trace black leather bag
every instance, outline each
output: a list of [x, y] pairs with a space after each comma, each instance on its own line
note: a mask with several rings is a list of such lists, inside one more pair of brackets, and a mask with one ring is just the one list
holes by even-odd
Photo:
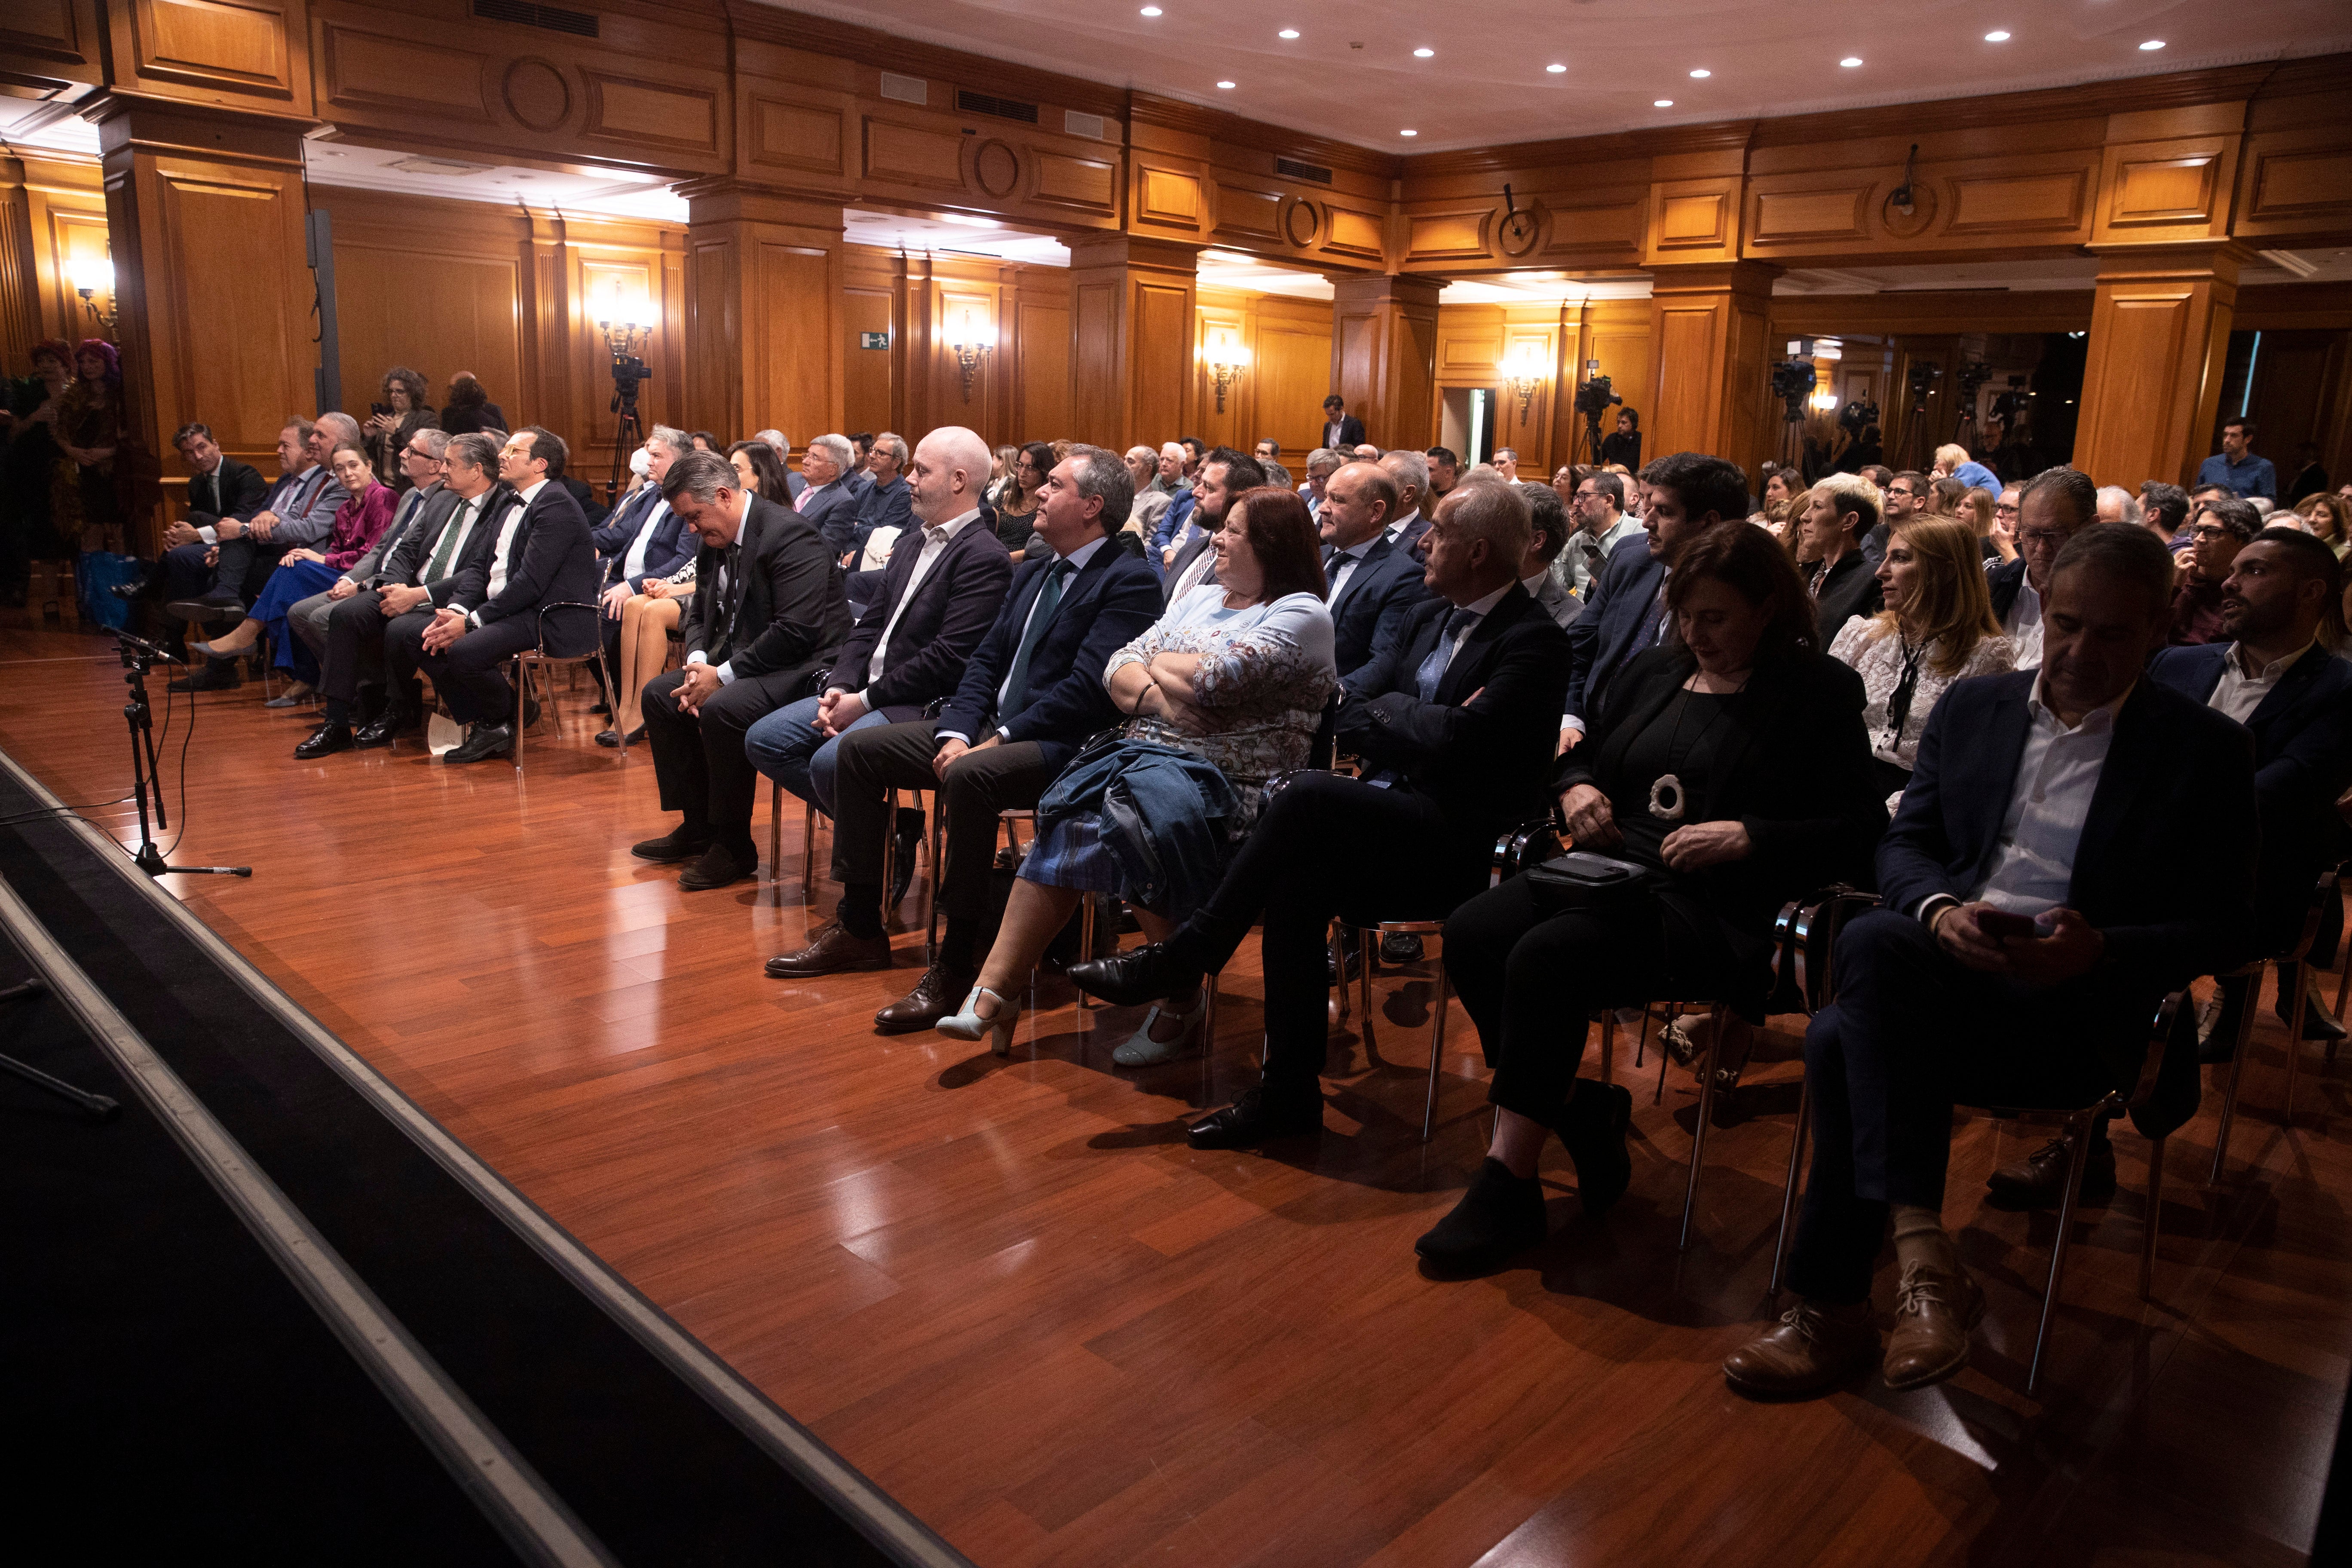
[[1537, 906], [1548, 915], [1580, 910], [1604, 911], [1632, 904], [1655, 889], [1661, 879], [1652, 868], [1633, 862], [1582, 850], [1573, 850], [1529, 868], [1525, 875]]

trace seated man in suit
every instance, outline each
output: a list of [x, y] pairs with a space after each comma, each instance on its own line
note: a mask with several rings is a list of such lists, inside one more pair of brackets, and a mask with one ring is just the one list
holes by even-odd
[[1486, 886], [1496, 836], [1539, 812], [1568, 668], [1566, 637], [1517, 580], [1531, 534], [1527, 500], [1508, 484], [1461, 485], [1442, 505], [1431, 532], [1425, 577], [1433, 595], [1377, 661], [1372, 679], [1341, 698], [1337, 743], [1367, 763], [1360, 780], [1312, 770], [1293, 774], [1269, 804], [1209, 902], [1166, 941], [1073, 967], [1072, 978], [1087, 991], [1122, 1006], [1181, 993], [1224, 964], [1262, 914], [1265, 996], [1264, 1084], [1187, 1130], [1194, 1148], [1250, 1147], [1279, 1135], [1320, 1131], [1327, 1017], [1326, 935], [1334, 915], [1363, 926], [1383, 919], [1438, 919]]
[[201, 541], [209, 546], [220, 539], [218, 525], [225, 520], [241, 523], [250, 521], [265, 506], [270, 487], [253, 467], [226, 457], [207, 426], [190, 422], [174, 434], [173, 444], [190, 468], [186, 518], [165, 530], [164, 543], [172, 548]]
[[1551, 486], [1525, 479], [1517, 486], [1529, 502], [1533, 536], [1529, 550], [1519, 569], [1522, 584], [1563, 629], [1572, 624], [1581, 613], [1581, 602], [1567, 588], [1555, 566], [1572, 530], [1565, 504]]
[[1689, 542], [1716, 522], [1746, 517], [1748, 500], [1745, 471], [1724, 458], [1681, 451], [1655, 458], [1643, 469], [1644, 547], [1629, 541], [1609, 554], [1580, 616], [1567, 632], [1572, 660], [1559, 742], [1560, 752], [1574, 748], [1587, 730], [1585, 714], [1597, 714], [1612, 677], [1635, 656], [1664, 642], [1672, 623], [1664, 609], [1665, 583], [1675, 558]]
[[[1815, 1152], [1789, 1270], [1800, 1300], [1774, 1329], [1726, 1359], [1727, 1379], [1748, 1394], [1790, 1394], [1825, 1390], [1881, 1356], [1869, 1303], [1873, 1267], [1892, 1224], [1901, 1282], [1883, 1374], [1895, 1390], [1939, 1383], [1964, 1367], [1984, 1300], [1941, 1222], [1954, 1104], [2081, 1107], [2135, 1079], [2160, 999], [2196, 975], [2231, 966], [2247, 948], [2256, 827], [2252, 742], [2242, 727], [2144, 674], [2144, 661], [2163, 641], [2172, 576], [2170, 554], [2141, 527], [2095, 524], [2055, 554], [2044, 605], [2044, 659], [2037, 669], [1957, 682], [1937, 704], [1922, 735], [1916, 771], [1876, 857], [1883, 907], [1853, 920], [1836, 940], [1837, 1000], [1811, 1021], [1805, 1046]], [[2178, 1126], [2196, 1107], [2194, 1062], [2184, 1060], [2141, 1117], [2153, 1129]], [[2027, 515], [2036, 515], [2035, 492], [2081, 476], [2044, 473], [2027, 489]], [[2198, 824], [2194, 853], [2180, 852], [2184, 822]]]
[[839, 647], [850, 626], [839, 567], [805, 518], [746, 489], [728, 458], [714, 453], [688, 452], [671, 463], [664, 496], [700, 540], [694, 595], [682, 620], [686, 666], [654, 676], [645, 686], [641, 704], [664, 810], [677, 810], [682, 820], [670, 834], [633, 846], [635, 857], [661, 863], [690, 861], [677, 879], [682, 891], [715, 889], [757, 873], [758, 856], [751, 830], [755, 774], [744, 744], [751, 725], [795, 700]]
[[1328, 549], [1324, 563], [1328, 589], [1326, 602], [1333, 621], [1335, 665], [1344, 688], [1354, 697], [1365, 696], [1362, 681], [1370, 679], [1376, 652], [1398, 640], [1416, 610], [1432, 598], [1423, 563], [1388, 536], [1399, 497], [1395, 483], [1379, 465], [1350, 462], [1336, 470], [1327, 482], [1325, 501], [1317, 517], [1319, 533]]
[[[2052, 564], [2069, 539], [2096, 523], [2096, 488], [2087, 476], [2069, 468], [2057, 468], [2036, 476], [2020, 494], [2015, 536], [2018, 558], [1991, 570], [1987, 577], [1993, 612], [2011, 641], [2019, 671], [2039, 668], [2043, 637], [2042, 611]], [[2052, 475], [2061, 476], [2046, 486], [2040, 482]]]
[[[671, 462], [691, 447], [685, 431], [656, 424], [642, 447], [646, 459], [646, 483], [614, 510], [604, 525], [592, 529], [592, 538], [603, 569], [599, 626], [604, 658], [594, 669], [601, 689], [606, 667], [618, 671], [621, 663], [620, 642], [624, 610], [631, 598], [643, 592], [646, 581], [667, 579], [692, 557], [698, 546], [689, 531], [662, 496], [662, 487]], [[620, 734], [609, 725], [598, 736], [599, 744], [617, 747]]]
[[[1002, 610], [1013, 572], [1008, 550], [982, 521], [980, 492], [989, 480], [992, 458], [984, 439], [968, 428], [950, 426], [931, 431], [917, 446], [908, 477], [921, 537], [893, 552], [877, 597], [847, 635], [822, 695], [800, 699], [761, 718], [745, 737], [748, 755], [757, 770], [831, 816], [835, 814], [835, 773], [840, 739], [852, 731], [922, 718], [929, 703], [953, 695], [968, 660]], [[921, 813], [902, 812], [898, 865], [902, 876], [911, 876], [914, 858], [907, 817], [919, 838]]]
[[349, 748], [372, 749], [391, 745], [397, 734], [421, 725], [422, 693], [411, 663], [398, 681], [387, 685], [386, 649], [399, 617], [412, 616], [405, 632], [419, 639], [438, 606], [448, 603], [467, 567], [487, 574], [502, 500], [511, 497], [497, 481], [498, 441], [475, 431], [454, 437], [435, 429], [412, 437], [412, 450], [426, 437], [441, 437], [440, 478], [408, 493], [420, 498], [411, 519], [386, 555], [363, 574], [364, 561], [328, 590], [320, 658], [325, 710], [320, 726], [296, 751], [305, 759]]
[[1263, 469], [1251, 458], [1230, 447], [1209, 449], [1201, 461], [1189, 499], [1193, 503], [1176, 537], [1164, 578], [1165, 601], [1171, 605], [1194, 588], [1214, 581], [1215, 554], [1212, 545], [1234, 497], [1266, 483]]
[[1103, 682], [1108, 658], [1160, 618], [1160, 587], [1149, 564], [1111, 543], [1131, 507], [1131, 479], [1115, 452], [1076, 444], [1048, 475], [1034, 521], [1046, 547], [1020, 563], [1003, 607], [940, 716], [864, 729], [843, 736], [838, 751], [834, 870], [844, 889], [836, 919], [803, 949], [770, 960], [768, 973], [788, 979], [889, 967], [892, 951], [882, 923], [882, 860], [890, 788], [936, 788], [946, 825], [944, 861], [934, 897], [946, 910], [946, 927], [935, 961], [910, 994], [884, 1011], [877, 1022], [894, 1031], [925, 1028], [956, 1010], [976, 980], [1001, 811], [1031, 807], [1088, 738], [1120, 721]]
[[1400, 449], [1389, 452], [1378, 459], [1378, 467], [1388, 475], [1398, 492], [1398, 504], [1386, 531], [1391, 543], [1418, 558], [1423, 540], [1432, 525], [1432, 519], [1423, 510], [1429, 504], [1427, 459], [1421, 452]]
[[469, 763], [510, 752], [519, 725], [529, 721], [505, 673], [509, 659], [540, 646], [558, 657], [575, 657], [594, 650], [596, 565], [588, 520], [561, 479], [569, 450], [561, 437], [541, 426], [528, 426], [509, 436], [499, 453], [499, 476], [512, 494], [495, 513], [499, 523], [486, 556], [461, 569], [447, 601], [419, 628], [416, 612], [397, 618], [386, 633], [388, 664], [404, 687], [420, 667], [430, 677], [457, 721], [468, 727], [466, 741], [444, 755], [445, 763]]
[[[325, 590], [297, 602], [288, 610], [288, 627], [307, 645], [314, 660], [324, 659], [328, 623], [334, 605], [374, 586], [405, 535], [424, 513], [428, 502], [446, 495], [446, 453], [449, 437], [436, 426], [415, 429], [397, 455], [400, 470], [408, 482], [395, 505], [393, 518], [374, 544]], [[363, 723], [376, 715], [369, 712], [359, 721]], [[381, 693], [380, 678], [371, 689]], [[298, 745], [297, 756], [310, 755]]]
[[856, 481], [855, 448], [846, 437], [828, 432], [811, 440], [802, 460], [809, 488], [797, 499], [796, 510], [818, 531], [829, 552], [838, 561], [848, 556], [856, 542], [860, 487]]

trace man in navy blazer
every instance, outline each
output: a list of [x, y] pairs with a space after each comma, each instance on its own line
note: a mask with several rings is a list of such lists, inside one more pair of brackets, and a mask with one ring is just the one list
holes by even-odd
[[[2352, 784], [2352, 664], [2330, 656], [2316, 637], [2342, 595], [2342, 568], [2326, 544], [2295, 528], [2267, 528], [2241, 549], [2221, 588], [2222, 642], [2163, 648], [2148, 663], [2150, 678], [2244, 724], [2254, 738], [2261, 839], [2256, 887], [2256, 939], [2262, 951], [2275, 952], [2290, 944], [2300, 930], [2318, 874], [2343, 862], [2352, 847], [2336, 803]], [[2224, 1010], [2209, 1037], [2205, 1060], [2227, 1060], [2232, 1053], [2244, 982], [2223, 980]], [[2305, 1038], [2331, 1039], [2343, 1032], [2326, 1010], [2313, 1006], [2305, 1012]], [[2285, 1019], [2304, 968], [2299, 963], [2279, 976], [2278, 1011]], [[2321, 931], [2315, 951], [2331, 949], [2340, 930]], [[2340, 902], [2329, 902], [2326, 925], [2340, 926]]]
[[796, 500], [795, 510], [811, 524], [837, 560], [848, 553], [856, 541], [858, 508], [862, 491], [854, 471], [855, 448], [845, 437], [829, 432], [812, 440], [803, 457], [803, 468], [810, 487]]
[[1365, 695], [1364, 681], [1378, 652], [1392, 644], [1402, 633], [1413, 612], [1433, 598], [1418, 555], [1387, 537], [1400, 500], [1396, 483], [1379, 465], [1351, 461], [1329, 476], [1317, 522], [1326, 547], [1327, 603], [1333, 622], [1335, 663], [1344, 689], [1352, 698]]
[[[1790, 1273], [1801, 1300], [1777, 1328], [1726, 1360], [1726, 1376], [1744, 1392], [1780, 1394], [1822, 1391], [1879, 1356], [1869, 1305], [1872, 1270], [1892, 1219], [1902, 1284], [1883, 1373], [1897, 1390], [1939, 1383], [1964, 1367], [1984, 1300], [1940, 1224], [1954, 1104], [2079, 1108], [2133, 1080], [2161, 998], [2196, 975], [2231, 966], [2247, 949], [2256, 834], [2252, 742], [2231, 720], [2142, 675], [2143, 662], [2166, 637], [2173, 568], [2169, 552], [2141, 527], [2097, 524], [2073, 539], [2054, 560], [2041, 669], [1957, 682], [1939, 701], [1923, 731], [1916, 769], [1876, 857], [1883, 907], [1852, 921], [1836, 940], [1837, 1000], [1813, 1019], [1805, 1044], [1816, 1147]], [[2192, 1052], [2168, 1057], [2152, 1104], [2134, 1114], [2153, 1135], [2194, 1113], [2198, 1080]], [[2184, 853], [2181, 824], [2194, 822], [2195, 845]]]
[[[662, 494], [663, 482], [675, 458], [693, 448], [686, 432], [656, 424], [643, 445], [647, 467], [640, 489], [613, 510], [604, 524], [592, 529], [592, 539], [603, 567], [599, 625], [604, 659], [593, 668], [601, 689], [605, 667], [617, 670], [621, 666], [620, 640], [623, 611], [631, 597], [643, 592], [647, 580], [668, 578], [697, 553], [698, 541]], [[609, 724], [599, 743], [617, 745], [620, 738]]]
[[1032, 806], [1087, 739], [1120, 720], [1104, 687], [1109, 656], [1148, 628], [1162, 612], [1160, 584], [1149, 565], [1109, 542], [1131, 510], [1133, 480], [1118, 454], [1095, 446], [1075, 446], [1048, 476], [1034, 524], [1049, 549], [1021, 563], [1003, 605], [940, 715], [845, 734], [838, 751], [834, 868], [845, 889], [835, 921], [803, 950], [770, 960], [768, 973], [789, 979], [889, 967], [890, 947], [882, 924], [882, 860], [892, 788], [936, 788], [946, 818], [946, 848], [937, 892], [948, 920], [936, 960], [912, 994], [888, 1011], [894, 1027], [922, 1028], [957, 1008], [976, 975], [1000, 812]]
[[1586, 608], [1566, 630], [1572, 661], [1559, 740], [1561, 752], [1575, 747], [1600, 710], [1611, 679], [1637, 655], [1664, 641], [1671, 620], [1664, 608], [1665, 583], [1673, 563], [1690, 541], [1718, 522], [1746, 518], [1748, 495], [1745, 471], [1724, 458], [1680, 451], [1654, 459], [1642, 472], [1645, 500], [1642, 521], [1649, 537], [1646, 551], [1630, 540], [1611, 552], [1598, 575]]
[[2018, 669], [2038, 668], [2043, 634], [2042, 602], [2049, 591], [2049, 576], [2057, 553], [2071, 538], [2097, 522], [2096, 489], [2088, 476], [2068, 467], [2043, 470], [2020, 494], [2016, 532], [2017, 558], [1989, 572], [1987, 582], [1993, 613], [2011, 642]]

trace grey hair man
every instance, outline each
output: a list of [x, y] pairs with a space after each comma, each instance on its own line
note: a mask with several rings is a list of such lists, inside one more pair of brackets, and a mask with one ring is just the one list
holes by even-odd
[[1429, 480], [1428, 458], [1421, 452], [1402, 447], [1378, 458], [1380, 467], [1398, 488], [1399, 499], [1394, 520], [1389, 524], [1388, 532], [1392, 547], [1418, 553], [1422, 541], [1433, 525], [1430, 518], [1423, 514], [1428, 504]]
[[845, 556], [851, 549], [856, 534], [858, 505], [866, 479], [859, 473], [855, 446], [845, 435], [828, 432], [811, 440], [803, 455], [802, 470], [809, 488], [796, 499], [796, 510], [810, 522], [836, 559]]

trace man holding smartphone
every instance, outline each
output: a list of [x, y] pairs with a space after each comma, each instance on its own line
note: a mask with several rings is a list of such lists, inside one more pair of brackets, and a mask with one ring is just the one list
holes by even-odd
[[[1816, 1145], [1789, 1278], [1801, 1299], [1777, 1328], [1727, 1358], [1726, 1376], [1745, 1393], [1797, 1394], [1826, 1389], [1880, 1354], [1868, 1304], [1873, 1267], [1891, 1219], [1902, 1283], [1883, 1369], [1890, 1388], [1925, 1387], [1961, 1370], [1985, 1302], [1940, 1223], [1954, 1105], [2082, 1107], [2132, 1081], [2164, 994], [2241, 962], [2250, 923], [2256, 816], [2251, 741], [2236, 723], [2141, 674], [2146, 658], [2165, 641], [2172, 570], [2170, 552], [2143, 528], [2097, 524], [2070, 540], [2053, 563], [2042, 667], [1954, 684], [1927, 720], [1916, 772], [1876, 858], [1883, 907], [1848, 923], [1835, 946], [1840, 994], [1808, 1028], [1806, 1057]], [[2166, 1130], [2193, 1114], [2197, 1084], [2193, 1054], [2169, 1061], [2145, 1124]], [[2057, 468], [2026, 487], [2024, 512], [2091, 503], [2088, 477]], [[2196, 854], [2179, 853], [2178, 823], [2203, 824]]]

